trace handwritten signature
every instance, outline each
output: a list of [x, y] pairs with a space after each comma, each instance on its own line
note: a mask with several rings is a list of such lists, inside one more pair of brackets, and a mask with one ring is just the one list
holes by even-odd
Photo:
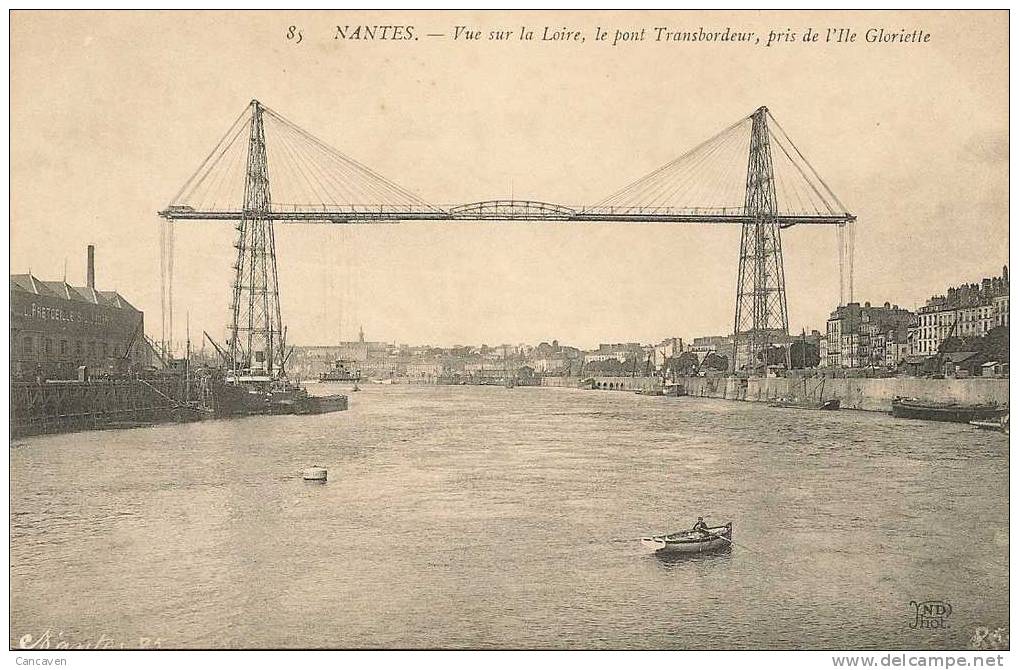
[[970, 641], [970, 649], [989, 650], [1009, 649], [1009, 630], [1005, 627], [999, 627], [992, 630], [987, 627], [976, 627]]
[[65, 632], [46, 629], [43, 633], [37, 636], [27, 632], [19, 638], [19, 649], [76, 649], [158, 649], [162, 647], [163, 640], [159, 638], [139, 637], [134, 644], [123, 640], [119, 640], [105, 633], [101, 633], [98, 637], [88, 637], [81, 639], [65, 637]]

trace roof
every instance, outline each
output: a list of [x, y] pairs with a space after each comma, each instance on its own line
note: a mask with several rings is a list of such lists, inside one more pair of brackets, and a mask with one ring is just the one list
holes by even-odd
[[59, 298], [74, 302], [92, 302], [94, 301], [86, 297], [85, 293], [64, 282], [40, 281], [36, 279], [34, 283], [44, 285], [51, 293]]
[[33, 276], [29, 274], [22, 274], [18, 275], [10, 275], [10, 290], [18, 290], [39, 295], [44, 295], [56, 297], [49, 289], [42, 285], [42, 282], [37, 282]]
[[22, 292], [79, 303], [88, 303], [137, 312], [138, 310], [125, 299], [117, 291], [101, 291], [86, 287], [73, 286], [62, 281], [43, 281], [30, 274], [11, 274], [10, 279], [10, 290]]
[[953, 352], [945, 354], [945, 359], [953, 363], [960, 363], [968, 360], [978, 355], [978, 352], [972, 351], [961, 351], [957, 352]]
[[128, 302], [125, 298], [115, 291], [97, 291], [100, 302], [104, 302], [109, 306], [119, 309], [124, 309], [134, 311], [138, 311], [135, 307]]

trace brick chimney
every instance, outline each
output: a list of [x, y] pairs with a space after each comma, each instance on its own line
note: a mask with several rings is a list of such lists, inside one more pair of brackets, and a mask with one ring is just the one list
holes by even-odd
[[90, 244], [87, 248], [87, 287], [94, 290], [95, 288], [95, 268], [94, 264], [95, 258], [95, 246]]

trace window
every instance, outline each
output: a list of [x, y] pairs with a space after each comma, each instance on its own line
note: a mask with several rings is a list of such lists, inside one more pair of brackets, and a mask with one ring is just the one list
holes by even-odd
[[65, 357], [68, 353], [69, 349], [67, 340], [60, 340], [60, 355]]
[[49, 338], [45, 338], [43, 348], [45, 356], [49, 356], [52, 352], [52, 340]]
[[24, 356], [29, 357], [33, 357], [33, 338], [30, 336], [28, 336], [23, 339], [22, 350]]

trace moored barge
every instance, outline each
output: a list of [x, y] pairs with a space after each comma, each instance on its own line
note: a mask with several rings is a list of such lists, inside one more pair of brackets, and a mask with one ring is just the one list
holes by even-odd
[[898, 418], [905, 418], [935, 421], [966, 423], [973, 421], [986, 421], [998, 419], [1008, 411], [1007, 406], [1001, 406], [995, 403], [975, 404], [944, 403], [924, 401], [916, 399], [896, 396], [892, 401], [892, 415]]

